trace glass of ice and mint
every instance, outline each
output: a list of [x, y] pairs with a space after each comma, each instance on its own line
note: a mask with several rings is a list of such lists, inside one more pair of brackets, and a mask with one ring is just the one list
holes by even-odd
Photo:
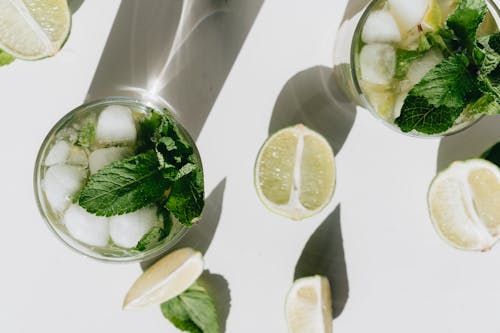
[[193, 141], [185, 129], [176, 121], [170, 107], [162, 107], [134, 99], [115, 97], [88, 103], [70, 112], [55, 125], [45, 139], [39, 151], [35, 167], [34, 182], [35, 194], [41, 214], [52, 231], [66, 244], [73, 249], [90, 257], [106, 261], [123, 262], [145, 260], [171, 248], [200, 217], [204, 204], [204, 182], [202, 165], [199, 154]]
[[395, 130], [417, 136], [435, 136], [450, 135], [468, 127], [484, 115], [500, 115], [500, 36], [498, 32], [499, 10], [493, 1], [477, 0], [374, 0], [355, 15], [345, 20], [341, 26], [336, 44], [334, 62], [334, 74], [348, 96], [358, 104], [368, 109], [377, 117]]

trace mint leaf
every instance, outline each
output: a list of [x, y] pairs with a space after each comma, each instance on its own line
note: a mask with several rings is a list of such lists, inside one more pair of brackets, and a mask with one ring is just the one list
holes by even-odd
[[7, 53], [1, 50], [0, 51], [0, 66], [8, 65], [8, 64], [12, 63], [15, 59], [14, 57]]
[[401, 114], [394, 122], [400, 127], [403, 132], [409, 132], [413, 130], [426, 134], [437, 134], [442, 133], [452, 127], [455, 121], [462, 112], [462, 108], [448, 108], [444, 106], [439, 107], [429, 104], [426, 98], [410, 94], [405, 100]]
[[161, 310], [165, 318], [172, 322], [176, 327], [183, 331], [194, 333], [218, 333], [220, 332], [217, 320], [217, 315], [214, 303], [205, 289], [195, 282], [191, 287], [178, 296], [168, 301], [161, 304]]
[[84, 121], [81, 129], [78, 136], [77, 143], [79, 145], [83, 147], [87, 147], [87, 148], [91, 146], [94, 140], [95, 136], [96, 121], [95, 117], [90, 117]]
[[476, 115], [480, 114], [493, 115], [500, 114], [500, 105], [497, 100], [493, 95], [489, 94], [485, 94], [474, 102], [467, 106], [466, 113], [470, 115]]
[[143, 236], [136, 246], [135, 249], [139, 251], [144, 251], [150, 249], [154, 247], [160, 242], [167, 237], [168, 234], [163, 228], [159, 227], [153, 227], [152, 229]]
[[455, 12], [450, 15], [447, 20], [447, 26], [454, 31], [455, 35], [461, 40], [468, 50], [472, 51], [475, 43], [477, 30], [484, 18], [487, 12], [487, 7], [484, 0], [461, 0], [456, 9]]
[[476, 48], [475, 46], [473, 56], [476, 64], [480, 69], [480, 73], [483, 75], [488, 75], [497, 68], [500, 63], [500, 34], [498, 33], [493, 35], [492, 35], [481, 38], [477, 41]]
[[194, 168], [190, 168], [190, 172], [176, 181], [172, 186], [170, 194], [167, 199], [165, 206], [175, 217], [182, 224], [188, 226], [192, 225], [201, 215], [204, 205], [204, 189], [203, 172], [196, 164]]
[[159, 200], [170, 185], [163, 177], [154, 151], [150, 151], [122, 160], [113, 163], [99, 170], [96, 174], [92, 175], [85, 186], [80, 193], [78, 199], [78, 203], [89, 212], [101, 216], [110, 216], [123, 214], [135, 211]]
[[487, 160], [495, 164], [499, 167], [500, 167], [500, 142], [499, 142], [485, 152], [481, 157], [482, 158]]
[[396, 49], [396, 65], [395, 78], [400, 80], [405, 78], [412, 63], [422, 57], [423, 53], [416, 51], [400, 49]]
[[138, 145], [138, 152], [144, 152], [151, 149], [155, 149], [154, 137], [157, 130], [161, 125], [163, 117], [155, 110], [150, 110], [149, 117], [142, 120], [139, 124], [137, 139]]
[[476, 97], [477, 99], [478, 93], [475, 75], [468, 70], [469, 60], [464, 54], [456, 54], [446, 59], [425, 74], [421, 81], [411, 89], [410, 94], [417, 96], [424, 97], [429, 103], [436, 107], [442, 106], [453, 109], [462, 108]]

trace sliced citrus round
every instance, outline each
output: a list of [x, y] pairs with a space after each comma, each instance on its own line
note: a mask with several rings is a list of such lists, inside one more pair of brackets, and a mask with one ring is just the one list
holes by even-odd
[[66, 0], [0, 0], [0, 48], [6, 52], [19, 59], [34, 60], [54, 55], [62, 46], [66, 40], [69, 34], [71, 25], [71, 14]]
[[295, 220], [300, 220], [318, 213], [327, 205], [333, 194], [335, 187], [335, 163], [333, 150], [325, 138], [301, 124], [279, 131], [266, 140], [258, 155], [254, 173], [256, 190], [261, 201], [272, 211]]
[[429, 6], [424, 17], [422, 24], [423, 29], [427, 31], [437, 31], [440, 27], [442, 24], [442, 13], [441, 8], [437, 0], [430, 0], [429, 2]]
[[465, 250], [487, 251], [496, 243], [500, 235], [500, 169], [490, 162], [480, 159], [470, 159], [472, 160], [455, 162], [447, 169], [438, 174], [431, 184], [428, 196], [428, 205], [431, 219], [435, 228], [440, 236], [451, 245], [457, 248]]
[[290, 333], [332, 333], [332, 312], [331, 291], [329, 281], [325, 277], [319, 276], [313, 276], [296, 280], [292, 286], [287, 296], [285, 308], [288, 328]]
[[199, 277], [202, 273], [204, 264], [202, 254], [190, 248], [185, 248], [175, 251], [169, 254], [157, 262], [143, 273], [135, 282], [127, 293], [123, 303], [123, 309], [129, 309], [140, 308], [151, 305], [157, 305], [169, 300], [177, 296], [190, 287]]

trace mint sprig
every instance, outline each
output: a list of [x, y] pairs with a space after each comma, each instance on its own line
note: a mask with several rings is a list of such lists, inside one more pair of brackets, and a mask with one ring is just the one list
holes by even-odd
[[194, 333], [219, 333], [220, 331], [217, 319], [217, 315], [214, 303], [207, 290], [195, 282], [192, 286], [178, 296], [162, 304], [161, 305], [161, 310], [164, 316], [178, 328], [183, 331]]
[[439, 48], [448, 57], [428, 72], [424, 76], [409, 92], [401, 110], [400, 116], [394, 122], [405, 132], [416, 131], [427, 134], [439, 134], [445, 132], [452, 127], [461, 115], [474, 116], [482, 114], [500, 114], [500, 35], [496, 34], [476, 40], [477, 29], [485, 17], [487, 10], [485, 0], [462, 0], [458, 5], [455, 11], [447, 20], [446, 25], [436, 32], [426, 34], [425, 38], [430, 46]]
[[159, 164], [154, 151], [151, 150], [124, 160], [117, 161], [101, 169], [89, 179], [87, 183], [80, 193], [78, 199], [78, 204], [89, 212], [99, 216], [113, 216], [132, 212], [158, 201], [163, 195], [165, 191], [171, 184], [165, 181], [159, 168]]
[[[130, 158], [115, 162], [105, 167], [90, 177], [87, 183], [78, 196], [77, 203], [91, 213], [101, 216], [111, 216], [129, 213], [151, 204], [155, 204], [170, 218], [170, 213], [181, 223], [188, 226], [192, 225], [201, 214], [204, 204], [204, 194], [203, 173], [200, 162], [190, 142], [185, 138], [186, 134], [177, 125], [166, 109], [164, 113], [152, 111], [150, 117], [142, 121], [139, 127], [138, 144], [138, 154]], [[159, 241], [165, 237], [159, 230], [154, 230], [149, 234], [137, 245], [137, 249], [145, 249], [152, 243]], [[90, 140], [82, 140], [86, 145]], [[168, 234], [169, 229], [165, 228], [164, 231]]]

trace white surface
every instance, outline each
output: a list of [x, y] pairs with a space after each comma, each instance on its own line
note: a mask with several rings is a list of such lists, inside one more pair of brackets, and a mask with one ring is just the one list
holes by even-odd
[[[341, 203], [341, 223], [350, 294], [342, 314], [334, 320], [334, 333], [361, 332], [413, 333], [430, 332], [498, 332], [498, 310], [500, 306], [500, 247], [488, 253], [466, 253], [452, 249], [439, 239], [429, 222], [425, 200], [428, 184], [435, 174], [439, 140], [422, 140], [399, 135], [378, 122], [366, 111], [359, 109], [354, 125], [337, 159], [338, 186], [332, 202], [320, 215], [300, 223], [289, 221], [267, 211], [257, 199], [253, 186], [253, 164], [259, 148], [266, 137], [272, 110], [285, 83], [299, 72], [320, 65], [331, 67], [336, 30], [347, 0], [268, 0], [263, 6], [197, 140], [205, 167], [207, 194], [227, 176], [222, 212], [217, 230], [205, 256], [208, 270], [213, 274], [222, 275], [229, 284], [231, 303], [226, 329], [227, 333], [286, 332], [284, 300], [293, 278], [295, 266], [308, 239], [326, 217]], [[2, 125], [0, 145], [2, 153], [0, 197], [3, 227], [0, 242], [4, 255], [0, 287], [0, 332], [27, 332], [176, 332], [156, 308], [124, 313], [120, 308], [125, 293], [142, 270], [138, 264], [112, 265], [96, 262], [71, 252], [51, 234], [40, 217], [35, 204], [32, 185], [33, 165], [39, 145], [47, 132], [62, 115], [83, 102], [119, 5], [117, 0], [86, 0], [73, 17], [72, 34], [63, 51], [54, 58], [36, 62], [17, 62], [0, 69]], [[468, 154], [477, 154], [498, 139], [498, 123], [490, 120], [485, 125], [490, 131], [488, 142], [473, 138], [460, 145], [455, 139], [447, 139], [448, 146]], [[484, 135], [484, 129], [472, 133]]]

